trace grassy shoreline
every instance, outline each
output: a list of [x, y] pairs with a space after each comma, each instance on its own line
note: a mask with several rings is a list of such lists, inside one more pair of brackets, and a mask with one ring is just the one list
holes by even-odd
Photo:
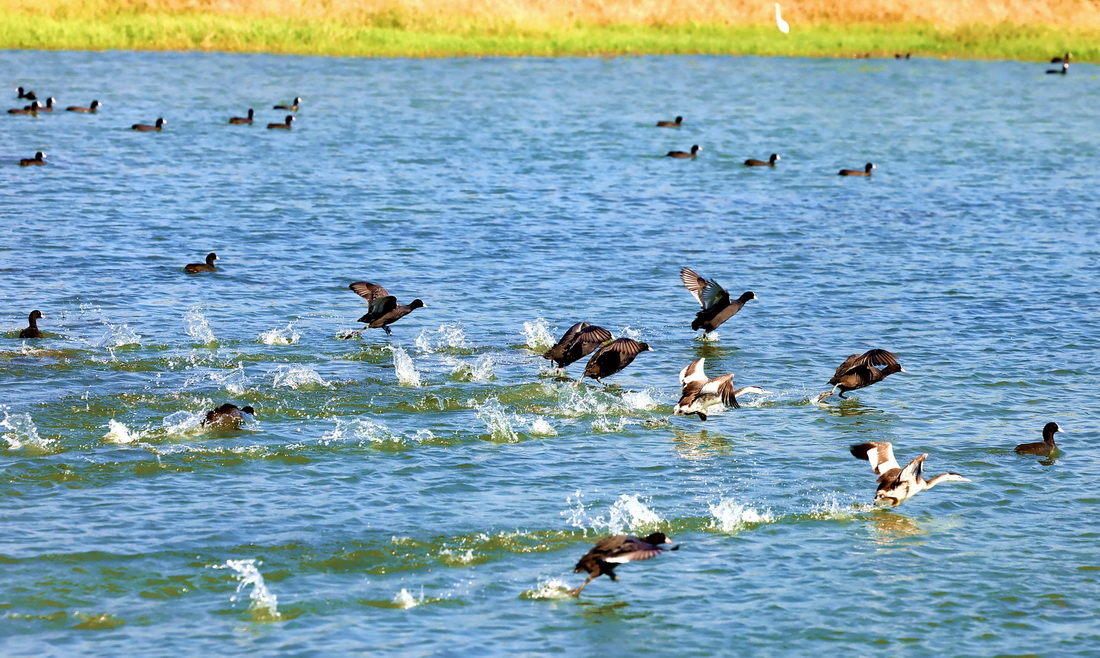
[[1100, 29], [1000, 23], [942, 27], [920, 22], [883, 24], [858, 23], [797, 25], [785, 36], [770, 24], [680, 24], [659, 26], [626, 24], [598, 25], [589, 23], [530, 25], [456, 17], [403, 28], [336, 19], [230, 15], [199, 11], [182, 13], [152, 12], [88, 16], [57, 16], [39, 13], [8, 12], [0, 18], [0, 48], [32, 50], [92, 50], [203, 51], [373, 57], [542, 56], [579, 56], [696, 54], [828, 57], [885, 56], [908, 52], [921, 57], [1047, 61], [1053, 55], [1071, 50], [1076, 61], [1100, 60]]

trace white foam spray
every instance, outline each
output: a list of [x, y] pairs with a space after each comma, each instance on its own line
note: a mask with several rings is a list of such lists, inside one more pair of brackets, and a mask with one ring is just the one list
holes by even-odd
[[183, 318], [187, 326], [186, 330], [188, 335], [193, 339], [196, 344], [208, 346], [217, 344], [217, 340], [211, 329], [208, 321], [198, 307], [193, 307], [184, 314]]
[[449, 348], [469, 348], [462, 325], [455, 323], [441, 324], [437, 330], [423, 330], [414, 342], [419, 352], [430, 353]]
[[411, 387], [421, 387], [421, 382], [420, 375], [415, 366], [412, 359], [404, 349], [391, 345], [389, 347], [393, 356], [395, 372], [399, 385]]
[[108, 431], [104, 438], [107, 442], [118, 444], [130, 444], [140, 438], [140, 433], [131, 432], [126, 425], [111, 418], [108, 425]]
[[281, 616], [277, 609], [277, 596], [268, 589], [257, 566], [263, 563], [253, 559], [246, 559], [238, 560], [228, 559], [224, 565], [216, 568], [229, 568], [233, 570], [238, 581], [235, 593], [231, 598], [231, 602], [236, 602], [244, 589], [250, 585], [252, 586], [249, 596], [251, 602], [249, 612], [256, 621], [276, 621], [281, 620]]
[[726, 533], [733, 533], [744, 529], [751, 524], [771, 523], [776, 519], [770, 511], [761, 512], [755, 509], [736, 503], [733, 499], [722, 498], [716, 503], [708, 506], [713, 519], [711, 523], [711, 527]]
[[305, 365], [281, 365], [276, 368], [272, 384], [276, 387], [284, 387], [296, 389], [306, 386], [320, 386], [325, 387], [330, 385], [312, 368]]
[[0, 429], [9, 430], [0, 435], [8, 444], [8, 448], [12, 450], [24, 449], [28, 452], [38, 454], [45, 454], [54, 448], [54, 441], [40, 436], [29, 413], [10, 413], [7, 409], [2, 408], [3, 417], [0, 421]]
[[300, 335], [295, 329], [297, 321], [293, 321], [282, 328], [277, 328], [261, 333], [258, 337], [257, 341], [267, 345], [287, 345], [299, 343]]
[[537, 318], [536, 320], [523, 322], [523, 331], [526, 346], [534, 352], [541, 354], [545, 352], [556, 343], [549, 331], [548, 323], [542, 318]]
[[488, 429], [491, 440], [504, 443], [514, 443], [519, 441], [519, 435], [513, 427], [512, 420], [496, 398], [491, 398], [477, 408], [476, 416], [483, 421]]

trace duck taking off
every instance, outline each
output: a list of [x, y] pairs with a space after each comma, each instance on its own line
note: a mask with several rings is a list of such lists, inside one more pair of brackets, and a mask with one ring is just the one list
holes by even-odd
[[734, 315], [739, 312], [747, 301], [758, 299], [754, 293], [750, 291], [745, 292], [736, 301], [731, 301], [729, 294], [723, 287], [714, 280], [708, 280], [687, 267], [683, 267], [680, 272], [681, 279], [686, 288], [700, 304], [702, 308], [691, 325], [693, 331], [702, 329], [707, 333], [712, 332]]
[[1043, 441], [1039, 442], [1021, 444], [1016, 446], [1014, 450], [1018, 454], [1032, 454], [1047, 457], [1054, 453], [1057, 449], [1054, 439], [1054, 435], [1059, 432], [1064, 432], [1056, 422], [1048, 422], [1043, 429]]
[[619, 338], [601, 347], [589, 360], [581, 377], [591, 377], [602, 383], [602, 379], [619, 372], [627, 367], [636, 357], [640, 352], [652, 350], [648, 344], [639, 342], [629, 338]]
[[225, 403], [212, 410], [208, 411], [201, 425], [205, 427], [208, 426], [216, 426], [230, 428], [237, 428], [244, 419], [246, 414], [249, 418], [255, 416], [255, 409], [251, 406], [247, 406], [240, 408], [230, 403]]
[[357, 320], [368, 325], [357, 331], [347, 334], [344, 338], [350, 338], [359, 335], [368, 328], [382, 328], [388, 336], [392, 333], [388, 326], [416, 309], [426, 306], [422, 300], [415, 299], [408, 305], [399, 305], [396, 297], [389, 294], [385, 288], [379, 285], [367, 282], [356, 282], [349, 285], [351, 290], [366, 300], [369, 305], [369, 311]]
[[[861, 355], [855, 354], [848, 357], [837, 369], [828, 383], [834, 385], [833, 389], [820, 395], [815, 401], [819, 402], [833, 394], [839, 389], [841, 398], [845, 398], [844, 393], [848, 391], [855, 390], [869, 386], [882, 380], [889, 375], [898, 372], [906, 372], [897, 360], [897, 356], [888, 351], [880, 349], [872, 349]], [[882, 369], [874, 366], [884, 366]]]
[[729, 405], [735, 408], [740, 408], [733, 385], [734, 374], [730, 373], [713, 379], [708, 379], [704, 371], [704, 358], [698, 358], [680, 372], [680, 382], [682, 386], [682, 397], [673, 410], [674, 415], [684, 415], [697, 414], [702, 422], [707, 420], [706, 410], [713, 406]]
[[657, 532], [640, 539], [632, 535], [616, 535], [602, 539], [577, 562], [574, 573], [588, 572], [589, 576], [580, 587], [569, 592], [573, 596], [578, 596], [588, 583], [601, 575], [605, 575], [614, 581], [618, 580], [613, 570], [620, 564], [652, 558], [668, 550], [678, 550], [678, 544], [665, 549], [661, 544], [671, 544], [671, 540], [663, 533]]
[[609, 331], [601, 327], [593, 325], [587, 322], [579, 322], [568, 329], [559, 341], [544, 354], [543, 358], [554, 361], [559, 368], [563, 368], [598, 349], [601, 345], [611, 340], [612, 336]]
[[920, 492], [931, 488], [942, 481], [954, 481], [969, 482], [970, 480], [956, 473], [944, 473], [927, 480], [922, 477], [923, 464], [929, 454], [925, 453], [914, 459], [903, 469], [893, 456], [892, 444], [885, 442], [870, 442], [851, 446], [850, 451], [853, 456], [868, 461], [879, 482], [875, 497], [874, 503], [896, 506]]

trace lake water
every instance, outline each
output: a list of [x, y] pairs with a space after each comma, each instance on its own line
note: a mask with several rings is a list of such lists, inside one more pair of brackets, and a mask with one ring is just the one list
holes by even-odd
[[[1096, 403], [1100, 272], [1096, 67], [1076, 64], [1064, 79], [1030, 63], [674, 57], [548, 60], [380, 60], [204, 54], [62, 53], [0, 51], [8, 86], [24, 85], [67, 106], [101, 100], [101, 114], [2, 118], [0, 256], [0, 651], [3, 655], [250, 652], [483, 655], [649, 651], [678, 654], [1094, 654], [1100, 645]], [[654, 347], [604, 386], [563, 380], [537, 354], [570, 325], [584, 319]], [[847, 448], [865, 440], [891, 441], [902, 463], [927, 451], [926, 474], [959, 471], [973, 482], [944, 484], [891, 510], [871, 508], [876, 478]], [[573, 565], [604, 534], [664, 530], [683, 548], [596, 580], [575, 600]], [[701, 355], [709, 372], [772, 391], [709, 419], [668, 417], [679, 395], [678, 371]], [[689, 328], [697, 305], [678, 281], [681, 265], [759, 297], [704, 343]], [[893, 350], [908, 372], [840, 399], [811, 404], [845, 356], [873, 348]], [[404, 303], [418, 296], [428, 304], [391, 327], [339, 341], [367, 307], [346, 286], [357, 279], [383, 284]], [[225, 401], [256, 406], [258, 418], [238, 432], [200, 428], [202, 413]], [[1013, 454], [1053, 419], [1065, 429], [1055, 461]], [[260, 124], [284, 118], [272, 105], [304, 97], [292, 132], [226, 124], [253, 106]], [[31, 309], [41, 309], [46, 341], [17, 338]], [[180, 270], [215, 250], [221, 259], [216, 273], [190, 276]], [[835, 175], [869, 161], [878, 166], [871, 180]], [[660, 157], [695, 144], [705, 149], [694, 162]], [[169, 123], [160, 135], [128, 130], [163, 116]], [[775, 152], [783, 157], [776, 169], [740, 166]], [[48, 153], [47, 167], [19, 168], [37, 149]], [[680, 113], [682, 129], [652, 127]]]

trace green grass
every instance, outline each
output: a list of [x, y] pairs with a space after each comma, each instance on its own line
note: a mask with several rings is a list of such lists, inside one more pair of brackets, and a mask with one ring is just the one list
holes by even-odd
[[888, 57], [899, 51], [927, 57], [1046, 60], [1069, 49], [1079, 62], [1100, 60], [1100, 31], [1037, 26], [981, 25], [941, 30], [925, 24], [856, 25], [804, 25], [783, 36], [771, 25], [598, 26], [584, 23], [565, 27], [535, 28], [440, 18], [433, 27], [417, 26], [412, 28], [365, 26], [336, 21], [288, 20], [275, 17], [244, 17], [210, 14], [120, 14], [93, 18], [78, 16], [62, 18], [34, 14], [10, 13], [0, 18], [0, 49], [84, 50], [185, 50], [385, 57], [520, 56], [583, 56], [653, 54], [716, 54], [820, 57], [865, 54]]

